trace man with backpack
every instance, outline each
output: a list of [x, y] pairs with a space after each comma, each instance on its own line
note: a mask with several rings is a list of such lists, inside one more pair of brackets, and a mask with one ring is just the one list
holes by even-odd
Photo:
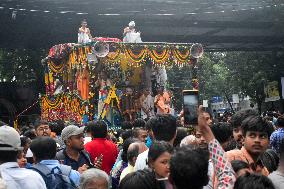
[[80, 128], [74, 125], [69, 125], [62, 130], [61, 136], [62, 140], [65, 144], [65, 148], [60, 150], [56, 155], [56, 159], [58, 160], [65, 165], [71, 166], [72, 168], [73, 169], [78, 171], [81, 173], [87, 169], [88, 168], [94, 167], [92, 163], [88, 152], [84, 150], [84, 127]]
[[56, 141], [49, 137], [38, 137], [31, 142], [30, 148], [33, 153], [34, 157], [36, 163], [31, 169], [37, 172], [41, 175], [45, 182], [48, 189], [74, 189], [79, 186], [80, 178], [80, 173], [74, 170], [69, 166], [60, 164], [58, 160], [55, 160], [56, 150]]

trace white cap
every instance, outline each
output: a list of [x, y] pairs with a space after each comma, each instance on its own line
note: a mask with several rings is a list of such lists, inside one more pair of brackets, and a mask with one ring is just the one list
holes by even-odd
[[8, 145], [10, 146], [0, 147], [0, 151], [15, 151], [22, 150], [20, 136], [18, 132], [13, 128], [9, 126], [5, 125], [0, 127], [0, 144]]
[[135, 23], [136, 22], [132, 21], [128, 24], [129, 26], [130, 27], [135, 27]]

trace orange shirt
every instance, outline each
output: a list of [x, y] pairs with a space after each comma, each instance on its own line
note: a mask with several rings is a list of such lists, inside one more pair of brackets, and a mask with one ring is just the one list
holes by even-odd
[[[234, 160], [240, 160], [245, 162], [249, 164], [249, 165], [253, 172], [260, 173], [263, 175], [268, 176], [269, 174], [269, 172], [266, 167], [258, 165], [256, 165], [256, 163], [252, 158], [248, 152], [245, 148], [246, 147], [242, 147], [241, 150], [233, 150], [226, 152], [227, 158], [228, 158], [230, 162]], [[252, 167], [255, 167], [254, 171], [252, 168]]]

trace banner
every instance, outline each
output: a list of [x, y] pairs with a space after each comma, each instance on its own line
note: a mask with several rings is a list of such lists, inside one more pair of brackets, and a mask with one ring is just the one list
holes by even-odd
[[265, 97], [265, 102], [267, 102], [276, 101], [280, 99], [280, 96], [278, 86], [278, 82], [276, 81], [272, 81], [274, 82], [267, 82], [269, 83], [265, 86], [264, 90], [265, 94], [266, 99]]

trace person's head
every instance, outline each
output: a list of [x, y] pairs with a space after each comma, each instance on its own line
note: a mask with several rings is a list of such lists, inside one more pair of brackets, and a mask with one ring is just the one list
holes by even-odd
[[211, 127], [211, 129], [215, 137], [222, 146], [225, 151], [228, 151], [226, 150], [228, 146], [228, 145], [232, 138], [233, 134], [233, 132], [231, 127], [228, 123], [222, 122], [218, 122], [220, 123], [214, 123]]
[[25, 153], [22, 151], [18, 151], [17, 158], [17, 162], [20, 168], [25, 168], [27, 163], [27, 158], [26, 160]]
[[128, 129], [129, 130], [125, 130], [121, 133], [121, 137], [123, 141], [127, 140], [129, 138], [133, 138], [133, 131]]
[[107, 137], [107, 133], [108, 127], [106, 123], [107, 122], [101, 121], [94, 121], [87, 124], [90, 126], [91, 130], [92, 138], [105, 138]]
[[36, 136], [36, 132], [34, 128], [28, 130], [22, 135], [29, 138], [32, 140], [35, 139], [37, 135]]
[[133, 133], [133, 137], [138, 138], [140, 141], [145, 143], [146, 141], [147, 135], [147, 131], [145, 129], [141, 128], [136, 128], [132, 131]]
[[139, 154], [139, 144], [135, 142], [130, 144], [128, 149], [127, 152], [127, 158], [128, 162], [130, 165], [134, 166], [137, 158]]
[[260, 155], [259, 160], [261, 161], [262, 165], [263, 165], [268, 169], [269, 173], [271, 173], [277, 169], [279, 162], [279, 157], [277, 153], [272, 149], [267, 149], [265, 152]]
[[80, 182], [79, 189], [109, 189], [110, 187], [110, 183], [109, 176], [103, 171], [95, 168], [91, 168], [83, 172], [80, 177]]
[[267, 149], [269, 144], [269, 138], [272, 132], [271, 127], [269, 123], [258, 116], [250, 116], [243, 121], [241, 126], [244, 137], [244, 145], [245, 149], [249, 152], [250, 155], [255, 156], [257, 157]]
[[107, 80], [108, 77], [106, 72], [105, 71], [101, 71], [99, 77], [100, 75], [100, 79]]
[[151, 169], [155, 172], [157, 178], [166, 178], [169, 176], [170, 170], [170, 160], [173, 153], [173, 147], [168, 143], [164, 141], [154, 141], [149, 150], [148, 157], [148, 164]]
[[130, 29], [134, 29], [135, 27], [135, 22], [133, 21], [131, 21], [128, 25]]
[[164, 87], [162, 86], [159, 87], [157, 92], [159, 93], [157, 94], [163, 95], [164, 91]]
[[204, 149], [198, 148], [194, 149], [188, 146], [183, 146], [185, 147], [178, 148], [174, 153], [170, 161], [170, 180], [176, 188], [177, 189], [185, 189], [189, 188], [200, 189], [208, 184], [209, 179], [207, 174], [208, 172], [209, 156], [208, 151], [202, 150]]
[[165, 114], [163, 115], [157, 115], [157, 116], [152, 118], [147, 121], [146, 125], [151, 125], [149, 126], [153, 132], [153, 136], [155, 140], [157, 140], [161, 141], [161, 140], [169, 142], [170, 142], [172, 145], [176, 136], [177, 125], [176, 124], [176, 118], [173, 116], [169, 114]]
[[21, 138], [20, 136], [21, 143], [21, 147], [23, 147], [23, 151], [25, 155], [26, 154], [29, 148], [31, 143], [31, 139], [27, 137], [23, 136]]
[[0, 127], [0, 164], [8, 162], [17, 162], [17, 158], [18, 152], [22, 150], [20, 136], [18, 132], [13, 128], [9, 126], [5, 125]]
[[231, 163], [232, 167], [235, 172], [237, 177], [244, 175], [248, 172], [251, 173], [248, 163], [245, 162], [240, 160], [235, 160], [231, 161]]
[[146, 97], [147, 96], [150, 94], [150, 89], [148, 88], [144, 88], [143, 93]]
[[63, 129], [64, 129], [65, 125], [64, 121], [63, 120], [59, 120], [50, 124], [50, 128], [52, 132], [56, 133], [57, 136], [60, 136]]
[[47, 121], [43, 120], [37, 120], [34, 125], [35, 131], [36, 131], [36, 135], [39, 137], [42, 136], [50, 136], [51, 132], [50, 128]]
[[130, 95], [130, 97], [133, 93], [133, 89], [129, 87], [127, 87], [126, 90], [126, 95]]
[[79, 152], [80, 151], [84, 149], [84, 127], [82, 127], [80, 128], [74, 125], [69, 125], [62, 130], [61, 137], [65, 144], [68, 149], [71, 149]]
[[180, 144], [182, 140], [183, 139], [187, 136], [187, 132], [186, 128], [181, 127], [177, 127], [177, 133], [176, 137], [174, 141], [174, 145], [172, 146], [176, 147], [180, 146]]
[[124, 121], [123, 123], [122, 121], [121, 127], [123, 130], [130, 129], [134, 128], [133, 127], [133, 124], [129, 121]]
[[145, 128], [145, 125], [146, 123], [143, 119], [139, 118], [137, 120], [136, 118], [133, 122], [133, 127], [136, 128]]
[[282, 115], [277, 118], [276, 126], [280, 128], [283, 128], [284, 126], [284, 115]]
[[252, 109], [244, 109], [246, 110], [241, 110], [237, 112], [231, 118], [230, 122], [233, 128], [233, 135], [234, 139], [237, 143], [238, 144], [238, 148], [241, 148], [242, 144], [243, 146], [243, 141], [244, 139], [241, 127], [242, 122], [248, 117], [251, 116], [256, 116], [258, 115], [257, 111], [256, 111]]
[[31, 142], [30, 148], [33, 154], [34, 158], [37, 163], [43, 160], [47, 160], [54, 159], [56, 154], [57, 146], [55, 140], [49, 137], [43, 136], [45, 137], [38, 137]]
[[196, 142], [197, 144], [200, 148], [207, 149], [208, 144], [207, 143], [205, 139], [200, 131], [198, 127], [197, 128], [195, 134]]
[[127, 156], [127, 152], [130, 145], [131, 144], [137, 142], [138, 142], [140, 141], [136, 138], [132, 138], [132, 137], [127, 139], [123, 142], [122, 149], [122, 153], [121, 157], [123, 162], [128, 162]]
[[193, 135], [189, 135], [184, 138], [182, 140], [180, 144], [180, 147], [185, 146], [189, 146], [187, 145], [192, 146], [197, 146], [198, 145], [197, 142], [196, 137]]
[[87, 27], [87, 23], [86, 19], [83, 19], [81, 22], [81, 26], [83, 27]]
[[145, 170], [140, 170], [127, 174], [121, 181], [119, 185], [119, 189], [159, 189], [157, 181], [153, 173], [148, 169], [143, 169]]
[[237, 178], [236, 183], [235, 181], [234, 189], [275, 189], [274, 185], [273, 184], [270, 179], [265, 176], [261, 175], [247, 173], [247, 174], [244, 175]]

